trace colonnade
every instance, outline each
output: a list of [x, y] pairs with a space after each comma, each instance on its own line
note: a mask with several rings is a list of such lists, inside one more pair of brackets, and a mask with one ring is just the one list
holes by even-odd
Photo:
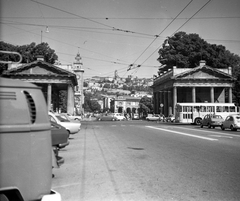
[[[175, 86], [171, 89], [167, 90], [161, 90], [157, 92], [154, 92], [154, 111], [159, 114], [161, 113], [167, 116], [171, 114], [175, 114], [175, 106], [178, 100], [178, 88], [180, 87]], [[223, 88], [223, 89], [222, 93], [225, 98], [225, 90], [228, 89], [228, 102], [231, 103], [232, 103], [232, 88], [230, 87]], [[197, 98], [196, 89], [198, 87], [191, 87], [191, 97], [192, 101], [190, 102], [195, 103], [196, 101], [196, 96]], [[210, 95], [209, 93], [210, 98], [210, 102], [213, 103], [215, 102], [214, 92], [214, 88], [216, 87], [210, 87]]]
[[[74, 112], [74, 87], [70, 84], [68, 84], [67, 91], [67, 113], [69, 114], [73, 114]], [[52, 83], [48, 83], [47, 88], [47, 103], [48, 111], [50, 111], [52, 106], [51, 107], [52, 99], [52, 93], [53, 95], [52, 88]]]

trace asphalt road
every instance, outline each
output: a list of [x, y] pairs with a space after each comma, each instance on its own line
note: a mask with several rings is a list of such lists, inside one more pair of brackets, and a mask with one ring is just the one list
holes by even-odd
[[129, 201], [142, 201], [195, 200], [209, 201], [213, 200], [220, 201], [240, 200], [240, 131], [235, 132], [229, 131], [223, 131], [219, 128], [211, 129], [190, 125], [180, 125], [169, 123], [161, 123], [141, 121], [109, 122], [96, 122], [82, 122], [82, 126], [81, 131], [70, 139], [70, 145], [61, 151], [59, 154], [65, 158], [65, 163], [58, 169], [54, 169], [55, 178], [53, 179], [52, 188], [60, 193], [63, 201]]

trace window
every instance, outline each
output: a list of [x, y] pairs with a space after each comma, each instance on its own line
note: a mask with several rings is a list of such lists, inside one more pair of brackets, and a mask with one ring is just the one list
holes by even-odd
[[234, 106], [230, 106], [230, 112], [235, 112], [235, 107]]

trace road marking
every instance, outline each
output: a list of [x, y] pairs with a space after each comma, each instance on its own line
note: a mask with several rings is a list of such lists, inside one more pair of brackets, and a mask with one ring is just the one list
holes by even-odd
[[[211, 130], [206, 130], [201, 129], [200, 128], [201, 132], [211, 133], [215, 133], [220, 131], [218, 130], [213, 130], [215, 129]], [[234, 134], [220, 133], [222, 134], [218, 133], [219, 136], [219, 134], [222, 135], [226, 135], [234, 137], [240, 137], [240, 135]], [[197, 128], [193, 129], [184, 127], [176, 127], [174, 128], [179, 128], [188, 130], [192, 130], [197, 131], [195, 130], [199, 131], [199, 129], [195, 129]]]
[[209, 135], [213, 137], [227, 138], [232, 139], [234, 137], [229, 136], [219, 135]]
[[145, 126], [149, 128], [165, 131], [168, 132], [172, 132], [173, 133], [187, 136], [196, 138], [203, 139], [211, 141], [218, 141], [218, 139], [211, 138], [195, 135], [189, 134], [181, 132], [170, 130], [165, 129], [161, 128], [154, 127], [150, 126]]

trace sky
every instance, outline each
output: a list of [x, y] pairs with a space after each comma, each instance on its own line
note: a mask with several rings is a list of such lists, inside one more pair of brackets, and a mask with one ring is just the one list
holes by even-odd
[[[13, 45], [27, 45], [33, 42], [37, 44], [44, 42], [48, 43], [51, 49], [54, 49], [58, 57], [58, 61], [62, 64], [72, 64], [75, 60], [76, 54], [79, 52], [82, 58], [84, 73], [84, 78], [89, 78], [95, 76], [108, 76], [113, 77], [116, 70], [120, 77], [126, 77], [130, 75], [141, 78], [152, 78], [157, 72], [160, 64], [157, 60], [158, 56], [158, 50], [166, 39], [172, 36], [179, 31], [183, 31], [188, 34], [195, 33], [211, 44], [224, 45], [230, 52], [240, 56], [240, 0], [67, 0], [0, 0], [0, 40]], [[128, 70], [131, 63], [133, 67]]]

